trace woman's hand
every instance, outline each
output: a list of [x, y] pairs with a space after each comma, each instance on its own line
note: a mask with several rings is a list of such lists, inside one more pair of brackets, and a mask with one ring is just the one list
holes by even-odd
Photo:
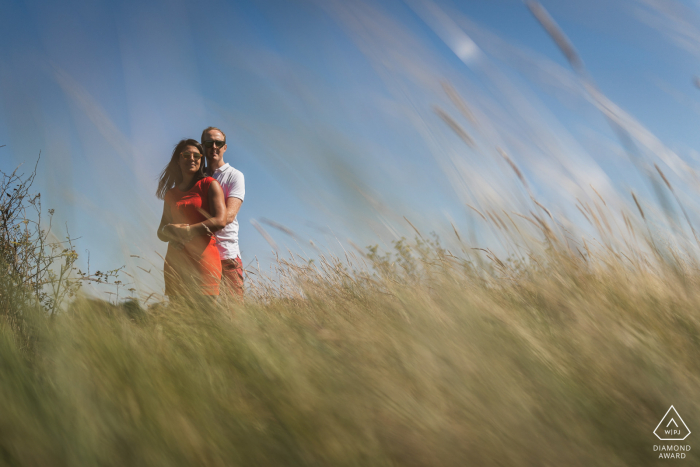
[[167, 224], [163, 229], [164, 233], [170, 237], [175, 242], [183, 244], [186, 243], [192, 239], [192, 237], [188, 224]]

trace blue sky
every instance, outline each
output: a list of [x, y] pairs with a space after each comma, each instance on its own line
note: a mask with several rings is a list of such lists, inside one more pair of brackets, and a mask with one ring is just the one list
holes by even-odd
[[[632, 188], [653, 208], [655, 197], [642, 173], [656, 162], [672, 178], [695, 221], [698, 191], [693, 177], [700, 158], [700, 92], [691, 82], [700, 71], [700, 7], [697, 1], [657, 0], [545, 1], [541, 2], [576, 47], [604, 99], [592, 99], [557, 48], [521, 0], [299, 1], [66, 1], [58, 2], [5, 0], [0, 7], [5, 26], [0, 32], [0, 144], [0, 170], [10, 170], [19, 164], [32, 165], [41, 150], [37, 187], [47, 207], [56, 208], [58, 225], [67, 224], [79, 241], [79, 254], [90, 249], [92, 269], [125, 265], [143, 292], [160, 288], [158, 277], [144, 277], [137, 266], [156, 271], [166, 248], [154, 235], [163, 205], [154, 196], [156, 178], [178, 139], [199, 136], [203, 127], [214, 125], [226, 130], [230, 144], [225, 159], [246, 175], [247, 196], [239, 216], [243, 260], [270, 263], [272, 249], [251, 225], [251, 220], [271, 219], [296, 231], [300, 241], [262, 224], [280, 247], [313, 253], [308, 240], [336, 252], [349, 239], [362, 247], [412, 235], [403, 215], [424, 232], [434, 230], [447, 239], [451, 221], [482, 247], [499, 243], [495, 232], [480, 224], [465, 204], [522, 212], [530, 209], [523, 190], [495, 148], [503, 148], [524, 172], [535, 196], [585, 231], [585, 223], [574, 208], [575, 200], [592, 197], [591, 184], [614, 205], [627, 206]], [[639, 146], [640, 165], [634, 168], [602, 113], [600, 105], [611, 110]], [[438, 116], [442, 111], [474, 139], [474, 147], [467, 146]], [[452, 89], [470, 109], [472, 120], [463, 114], [445, 89]]]

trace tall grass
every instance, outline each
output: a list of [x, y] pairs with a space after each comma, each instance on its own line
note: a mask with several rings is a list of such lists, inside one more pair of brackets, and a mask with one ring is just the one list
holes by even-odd
[[[700, 417], [700, 277], [698, 251], [689, 239], [667, 239], [657, 231], [636, 194], [631, 194], [639, 215], [624, 209], [619, 213], [596, 191], [599, 201], [578, 201], [576, 207], [600, 240], [574, 237], [567, 224], [534, 197], [520, 169], [504, 151], [498, 150], [530, 196], [522, 213], [468, 206], [494, 231], [507, 254], [466, 244], [456, 229], [451, 249], [418, 233], [415, 241], [398, 240], [390, 253], [374, 247], [339, 258], [323, 255], [313, 260], [293, 254], [278, 260], [274, 278], [250, 274], [245, 302], [221, 300], [215, 304], [160, 303], [144, 310], [135, 301], [118, 305], [82, 297], [61, 310], [51, 301], [51, 320], [41, 307], [41, 280], [31, 291], [38, 297], [0, 312], [0, 464], [38, 466], [82, 465], [245, 466], [332, 465], [385, 466], [625, 466], [658, 465], [653, 430], [672, 403], [693, 432]], [[591, 82], [575, 49], [539, 3], [528, 2], [530, 9], [578, 73], [618, 134], [626, 131]], [[469, 146], [475, 145], [471, 135], [438, 106], [434, 111]], [[659, 167], [656, 171], [673, 195], [697, 243], [697, 233], [674, 188]], [[696, 450], [690, 450], [684, 464], [700, 465]], [[14, 240], [5, 242], [7, 257], [16, 258]], [[448, 86], [444, 90], [455, 103], [457, 93]], [[12, 284], [5, 280], [5, 266], [0, 271], [0, 285]]]
[[[661, 254], [651, 258], [605, 251], [573, 252], [554, 236], [542, 243], [547, 248], [525, 260], [477, 259], [483, 252], [466, 248], [458, 255], [419, 237], [414, 242], [398, 241], [394, 252], [384, 254], [372, 247], [367, 254], [309, 262], [291, 258], [278, 262], [282, 281], [255, 281], [245, 302], [220, 303], [212, 307], [160, 304], [145, 311], [132, 304], [126, 307], [82, 299], [52, 320], [27, 312], [36, 344], [27, 352], [7, 324], [0, 328], [0, 461], [7, 465], [407, 465], [411, 466], [516, 465], [656, 465], [654, 428], [672, 403], [692, 429], [699, 416], [700, 274], [690, 261], [669, 263]], [[692, 449], [684, 462], [698, 464]]]

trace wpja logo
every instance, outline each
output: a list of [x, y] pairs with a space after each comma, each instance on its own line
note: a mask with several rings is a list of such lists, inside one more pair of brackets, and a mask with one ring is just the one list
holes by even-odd
[[[690, 431], [685, 423], [672, 404], [653, 432], [658, 439], [664, 441], [680, 441], [684, 440], [690, 435]], [[672, 445], [654, 445], [654, 451], [659, 451], [659, 458], [667, 458], [684, 459], [686, 456], [686, 451], [690, 451], [691, 445], [680, 445], [674, 444]]]

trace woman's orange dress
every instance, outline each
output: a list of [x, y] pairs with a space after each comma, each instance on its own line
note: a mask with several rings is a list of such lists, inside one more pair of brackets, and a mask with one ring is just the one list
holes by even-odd
[[[185, 244], [183, 249], [178, 249], [169, 243], [164, 266], [165, 294], [169, 296], [193, 295], [219, 295], [219, 285], [221, 281], [222, 268], [215, 236], [200, 235], [195, 237]], [[169, 190], [166, 194], [164, 200], [169, 207], [173, 224], [194, 224], [202, 222], [211, 216], [208, 193], [211, 183], [218, 183], [211, 177], [205, 177], [196, 182], [192, 188], [186, 191], [182, 191], [176, 187]]]

